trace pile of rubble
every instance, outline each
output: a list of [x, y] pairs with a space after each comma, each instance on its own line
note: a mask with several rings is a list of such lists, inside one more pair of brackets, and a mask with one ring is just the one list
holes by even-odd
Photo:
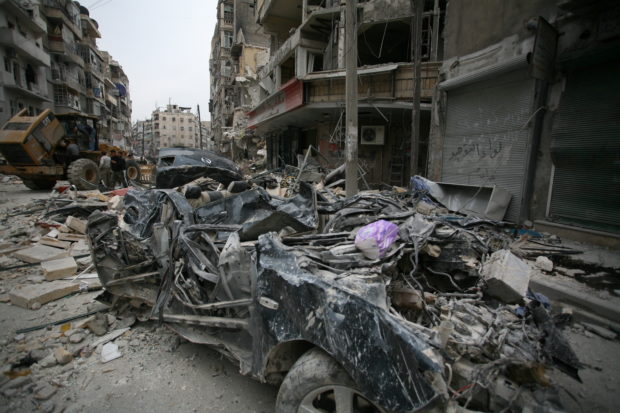
[[[570, 315], [551, 316], [546, 298], [529, 290], [530, 265], [523, 259], [526, 240], [505, 223], [453, 213], [429, 199], [428, 194], [366, 191], [348, 200], [320, 184], [310, 185], [298, 176], [287, 187], [294, 191], [288, 198], [268, 193], [264, 174], [241, 184], [232, 181], [225, 191], [201, 191], [199, 181], [171, 190], [129, 190], [119, 211], [97, 211], [90, 216], [87, 230], [96, 270], [113, 306], [131, 304], [142, 317], [167, 322], [187, 340], [211, 344], [240, 364], [243, 373], [277, 383], [285, 372], [265, 370], [271, 350], [281, 343], [300, 339], [322, 348], [344, 366], [364, 394], [393, 411], [407, 411], [434, 403], [495, 411], [513, 406], [556, 405], [557, 399], [545, 370], [554, 365], [578, 380], [579, 361], [560, 332]], [[277, 176], [278, 188], [290, 173]]]
[[[504, 222], [449, 210], [424, 187], [413, 190], [365, 191], [351, 198], [343, 197], [341, 170], [326, 171], [305, 157], [299, 167], [267, 172], [242, 180], [201, 178], [171, 189], [125, 189], [110, 193], [65, 191], [1, 218], [15, 228], [5, 236], [13, 241], [1, 247], [29, 265], [40, 265], [45, 279], [13, 287], [7, 297], [15, 305], [33, 309], [76, 291], [105, 288], [99, 298], [116, 316], [102, 316], [100, 307], [82, 315], [55, 337], [53, 352], [30, 349], [28, 362], [43, 368], [64, 362], [63, 356], [84, 358], [96, 351], [103, 362], [121, 356], [114, 340], [126, 335], [136, 318], [164, 322], [189, 341], [211, 345], [239, 364], [241, 372], [269, 382], [280, 383], [294, 360], [311, 346], [319, 347], [341, 364], [363, 394], [390, 411], [409, 411], [428, 406], [498, 411], [520, 410], [525, 407], [561, 408], [547, 371], [554, 366], [579, 381], [579, 361], [560, 331], [570, 320], [570, 313], [551, 315], [547, 298], [528, 288], [532, 268], [551, 270], [545, 252], [574, 254], [554, 239], [536, 238], [540, 234], [516, 229]], [[14, 225], [18, 220], [35, 221], [33, 235], [28, 224]], [[283, 345], [290, 353], [274, 359]], [[16, 373], [23, 360], [11, 360]], [[172, 167], [168, 178], [175, 179]]]

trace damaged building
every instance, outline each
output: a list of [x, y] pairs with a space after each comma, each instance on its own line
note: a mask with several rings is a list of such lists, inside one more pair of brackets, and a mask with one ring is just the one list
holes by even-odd
[[[512, 196], [505, 219], [514, 222], [532, 221], [537, 229], [618, 248], [619, 244], [620, 198], [618, 187], [620, 179], [620, 150], [618, 112], [620, 85], [615, 78], [620, 67], [620, 8], [616, 2], [538, 0], [489, 7], [486, 2], [462, 1], [448, 3], [444, 32], [444, 58], [433, 113], [429, 179], [458, 185], [473, 194], [480, 187], [500, 187]], [[471, 27], [485, 27], [482, 32]]]
[[[324, 1], [302, 0], [294, 1], [266, 0], [257, 2], [256, 16], [265, 31], [271, 35], [271, 59], [259, 72], [262, 100], [249, 114], [249, 128], [267, 139], [269, 164], [273, 167], [296, 163], [296, 156], [312, 145], [335, 166], [343, 162], [345, 133], [345, 62], [344, 9], [340, 1], [330, 0]], [[414, 71], [412, 55], [412, 31], [413, 9], [410, 1], [371, 0], [358, 2], [358, 74], [359, 162], [366, 180], [372, 184], [404, 185], [410, 176], [409, 163], [413, 101]], [[438, 78], [442, 49], [439, 39], [443, 22], [444, 1], [424, 1], [421, 47], [422, 56], [421, 77], [421, 165], [425, 165], [432, 97]]]
[[259, 102], [259, 93], [257, 73], [259, 67], [266, 64], [269, 56], [268, 39], [254, 19], [254, 3], [240, 0], [219, 0], [217, 8], [217, 22], [211, 44], [210, 72], [211, 77], [209, 110], [211, 114], [214, 148], [235, 158], [245, 156], [248, 150], [255, 152], [257, 148], [258, 138], [247, 131], [247, 112]]

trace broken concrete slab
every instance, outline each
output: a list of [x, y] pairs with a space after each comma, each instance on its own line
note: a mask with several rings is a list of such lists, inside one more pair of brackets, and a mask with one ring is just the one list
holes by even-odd
[[69, 256], [69, 252], [66, 250], [38, 244], [31, 247], [23, 249], [18, 251], [13, 254], [14, 257], [28, 263], [39, 263], [45, 261], [55, 260]]
[[486, 292], [490, 295], [495, 297], [506, 303], [517, 303], [526, 295], [530, 278], [531, 270], [528, 264], [512, 253], [508, 250], [499, 250], [492, 254], [489, 259], [485, 262], [481, 274], [486, 282]]
[[57, 238], [62, 241], [79, 242], [77, 241], [85, 240], [85, 235], [72, 233], [59, 233], [58, 237]]
[[66, 225], [71, 229], [81, 234], [85, 234], [86, 232], [86, 228], [87, 222], [83, 220], [73, 217], [74, 216], [69, 216], [66, 221]]
[[39, 241], [40, 244], [54, 247], [59, 248], [66, 249], [70, 248], [71, 244], [71, 242], [58, 240], [58, 239], [45, 236], [43, 236]]
[[9, 296], [12, 304], [29, 309], [36, 303], [43, 304], [53, 301], [66, 296], [72, 293], [79, 291], [79, 286], [78, 284], [67, 281], [56, 280], [51, 282], [39, 284], [25, 285], [18, 286], [9, 292]]
[[49, 281], [60, 279], [69, 276], [75, 275], [77, 271], [77, 263], [73, 257], [68, 257], [55, 260], [42, 262], [41, 264], [42, 270], [43, 268], [45, 278]]

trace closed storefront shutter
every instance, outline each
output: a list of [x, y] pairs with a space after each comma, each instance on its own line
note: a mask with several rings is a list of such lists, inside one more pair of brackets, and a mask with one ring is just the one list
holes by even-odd
[[559, 222], [609, 232], [620, 233], [620, 83], [617, 79], [620, 72], [620, 61], [615, 61], [579, 69], [568, 73], [565, 90], [553, 122], [551, 152], [554, 168], [551, 197], [549, 208], [549, 219]]
[[447, 110], [445, 136], [443, 152], [442, 181], [457, 184], [488, 186], [497, 186], [508, 191], [512, 197], [505, 219], [514, 222], [518, 221], [526, 173], [526, 161], [530, 136], [528, 121], [532, 118], [533, 106], [534, 80], [527, 78], [527, 70], [515, 70], [508, 73], [500, 74], [488, 79], [447, 91]]

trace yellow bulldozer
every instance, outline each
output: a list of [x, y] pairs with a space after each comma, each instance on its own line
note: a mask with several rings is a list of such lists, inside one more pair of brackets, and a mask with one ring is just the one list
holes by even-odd
[[[5, 158], [0, 167], [0, 173], [19, 176], [27, 188], [39, 190], [52, 189], [58, 180], [67, 180], [81, 190], [97, 189], [101, 187], [101, 180], [98, 165], [103, 152], [115, 150], [123, 156], [128, 156], [126, 152], [117, 147], [99, 143], [97, 124], [98, 118], [78, 113], [72, 113], [55, 115], [48, 109], [36, 116], [29, 116], [25, 108], [0, 128], [0, 153]], [[133, 180], [139, 180], [140, 172], [139, 164], [132, 160], [127, 160], [127, 177]]]

